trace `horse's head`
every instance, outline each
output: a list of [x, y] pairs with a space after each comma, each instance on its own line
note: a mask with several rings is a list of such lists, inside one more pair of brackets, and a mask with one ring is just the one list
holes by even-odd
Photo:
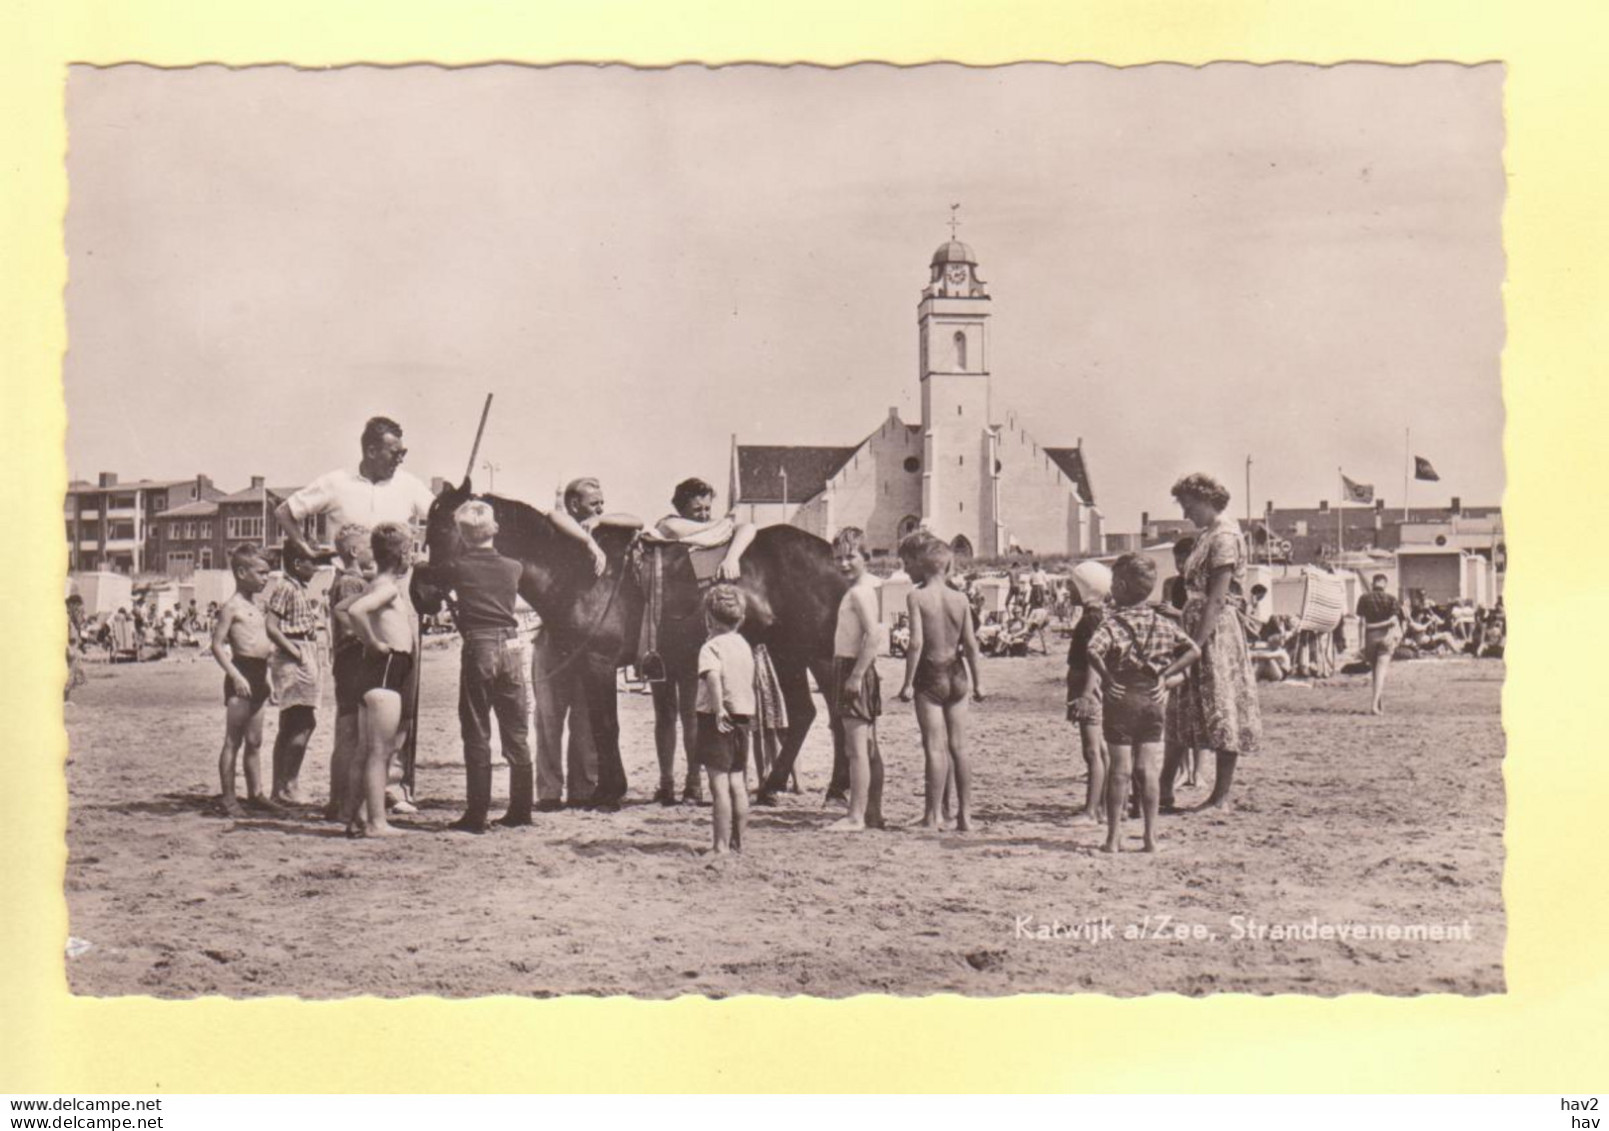
[[454, 516], [460, 506], [474, 497], [471, 480], [467, 477], [457, 486], [448, 485], [433, 499], [426, 521], [426, 544], [432, 564], [442, 565], [455, 559], [462, 546]]
[[426, 519], [425, 540], [429, 561], [414, 570], [411, 586], [411, 594], [415, 607], [422, 613], [433, 613], [439, 610], [448, 590], [437, 581], [440, 571], [456, 559], [463, 548], [454, 515], [459, 506], [473, 497], [471, 481], [467, 476], [459, 486], [446, 486], [433, 500]]

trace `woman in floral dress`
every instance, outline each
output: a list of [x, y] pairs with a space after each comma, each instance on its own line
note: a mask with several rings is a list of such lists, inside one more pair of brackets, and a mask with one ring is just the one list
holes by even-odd
[[1201, 530], [1183, 569], [1188, 598], [1182, 615], [1183, 627], [1202, 650], [1202, 660], [1187, 672], [1186, 682], [1172, 695], [1169, 707], [1169, 760], [1162, 770], [1162, 802], [1171, 808], [1174, 780], [1179, 768], [1178, 752], [1193, 747], [1215, 751], [1216, 773], [1211, 793], [1200, 809], [1221, 806], [1230, 791], [1239, 755], [1255, 752], [1261, 742], [1261, 720], [1254, 672], [1241, 623], [1246, 585], [1247, 546], [1238, 523], [1224, 512], [1230, 497], [1228, 490], [1209, 476], [1198, 472], [1180, 479], [1171, 489], [1185, 516]]

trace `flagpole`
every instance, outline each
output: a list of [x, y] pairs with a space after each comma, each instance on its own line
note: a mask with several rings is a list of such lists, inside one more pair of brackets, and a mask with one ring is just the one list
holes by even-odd
[[[1246, 518], [1245, 537], [1250, 540], [1253, 534], [1251, 523], [1251, 472], [1252, 458], [1249, 454], [1246, 458], [1245, 480], [1246, 500], [1245, 498]], [[1252, 560], [1255, 561], [1255, 553]]]
[[[1411, 468], [1412, 464], [1411, 449], [1411, 430], [1405, 427], [1405, 450], [1403, 508], [1403, 523], [1405, 527], [1409, 520], [1409, 505], [1408, 498]], [[1401, 535], [1399, 531], [1399, 546], [1401, 542]]]
[[1337, 516], [1337, 534], [1336, 565], [1338, 569], [1340, 557], [1344, 550], [1344, 530], [1342, 512], [1345, 498], [1347, 493], [1342, 469], [1338, 465], [1338, 475], [1340, 491], [1336, 510]]
[[1252, 515], [1251, 506], [1251, 474], [1252, 458], [1249, 454], [1246, 458], [1245, 476], [1246, 488], [1246, 498], [1245, 502], [1246, 510], [1246, 520], [1249, 529]]

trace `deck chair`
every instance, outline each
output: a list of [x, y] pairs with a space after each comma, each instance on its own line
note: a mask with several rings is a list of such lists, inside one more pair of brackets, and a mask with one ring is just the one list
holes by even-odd
[[1297, 627], [1299, 631], [1332, 632], [1344, 618], [1346, 588], [1344, 580], [1336, 575], [1309, 569], [1304, 572], [1304, 585]]
[[1345, 615], [1345, 582], [1341, 577], [1319, 570], [1309, 568], [1304, 570], [1304, 585], [1300, 611], [1297, 620], [1297, 660], [1302, 673], [1321, 680], [1335, 675], [1336, 663], [1333, 633]]

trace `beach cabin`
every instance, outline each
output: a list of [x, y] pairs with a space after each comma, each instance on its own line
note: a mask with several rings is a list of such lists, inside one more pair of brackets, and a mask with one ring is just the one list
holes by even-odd
[[127, 575], [108, 571], [93, 571], [74, 574], [68, 578], [68, 595], [75, 593], [83, 599], [85, 615], [90, 617], [109, 616], [119, 608], [131, 608], [133, 603], [132, 579]]
[[1480, 606], [1494, 605], [1498, 594], [1496, 569], [1491, 560], [1481, 555], [1469, 553], [1455, 546], [1406, 546], [1397, 550], [1399, 591], [1405, 594], [1420, 588], [1430, 602], [1438, 604], [1459, 600], [1469, 600]]
[[210, 603], [221, 606], [235, 591], [235, 581], [230, 570], [196, 569], [189, 579], [178, 586], [181, 603], [187, 607], [192, 599], [196, 602], [198, 610], [205, 611]]
[[902, 570], [898, 570], [882, 581], [878, 590], [880, 623], [885, 629], [892, 625], [900, 615], [906, 612], [908, 595], [914, 586], [911, 578]]

